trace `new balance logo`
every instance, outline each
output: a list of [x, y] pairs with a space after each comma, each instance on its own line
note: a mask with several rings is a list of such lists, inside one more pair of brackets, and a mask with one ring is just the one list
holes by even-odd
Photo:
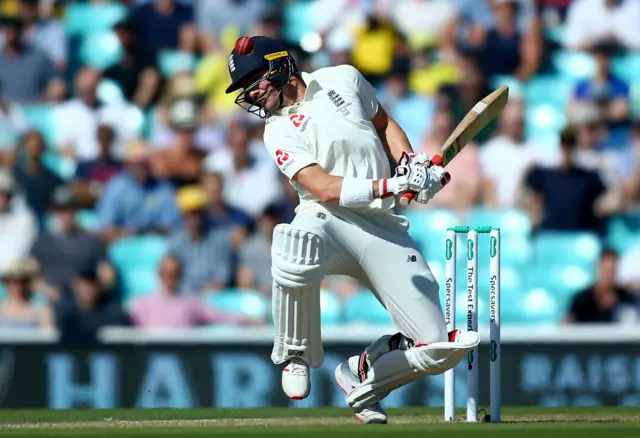
[[408, 255], [407, 258], [407, 262], [416, 262], [417, 260], [417, 256], [415, 255]]

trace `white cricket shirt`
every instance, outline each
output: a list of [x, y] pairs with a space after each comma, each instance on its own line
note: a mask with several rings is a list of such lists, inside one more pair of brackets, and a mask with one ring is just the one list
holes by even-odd
[[[319, 202], [317, 197], [292, 180], [298, 171], [312, 164], [318, 164], [328, 173], [335, 176], [365, 179], [379, 179], [391, 177], [387, 156], [371, 121], [379, 108], [375, 89], [354, 66], [342, 65], [320, 69], [312, 73], [300, 73], [307, 87], [304, 101], [282, 108], [266, 120], [264, 142], [270, 154], [282, 172], [290, 179], [300, 196], [300, 204], [296, 212]], [[403, 220], [393, 214], [394, 196], [383, 199], [376, 199], [362, 207], [348, 209], [331, 204], [331, 210], [342, 209], [360, 213], [388, 213], [390, 217]]]

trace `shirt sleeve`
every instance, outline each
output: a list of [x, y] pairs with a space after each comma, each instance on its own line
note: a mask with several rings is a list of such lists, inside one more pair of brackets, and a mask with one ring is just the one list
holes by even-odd
[[525, 177], [525, 185], [537, 193], [543, 193], [543, 178], [542, 171], [538, 168], [533, 168]]
[[586, 29], [584, 23], [588, 23], [588, 19], [584, 15], [582, 2], [574, 2], [568, 7], [564, 37], [564, 47], [567, 49], [572, 49], [583, 43], [588, 36], [588, 29]]
[[101, 228], [104, 229], [117, 226], [118, 224], [119, 210], [118, 206], [119, 204], [118, 200], [121, 194], [119, 181], [117, 179], [111, 181], [107, 184], [98, 201], [96, 209], [97, 209], [99, 219]]
[[[317, 162], [311, 151], [303, 144], [302, 140], [296, 137], [295, 133], [275, 125], [276, 121], [271, 124], [267, 125], [264, 136], [264, 141], [269, 154], [276, 163], [281, 172], [291, 179], [302, 169], [309, 166], [317, 163]], [[292, 125], [304, 123], [305, 116], [301, 114], [292, 114], [290, 118]]]
[[223, 284], [227, 284], [231, 273], [231, 252], [229, 244], [229, 238], [227, 233], [223, 231], [216, 232], [214, 243], [216, 258], [215, 269], [212, 269], [210, 281], [215, 281]]
[[374, 117], [378, 110], [379, 106], [377, 95], [377, 91], [364, 77], [359, 70], [352, 66], [348, 65], [344, 65], [343, 67], [347, 76], [351, 77], [357, 88], [357, 94], [367, 116], [370, 120]]

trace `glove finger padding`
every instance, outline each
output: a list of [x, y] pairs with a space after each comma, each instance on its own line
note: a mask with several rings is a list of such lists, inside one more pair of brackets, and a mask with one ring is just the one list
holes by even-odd
[[419, 191], [417, 198], [415, 200], [420, 203], [426, 204], [431, 199], [447, 184], [451, 181], [451, 175], [442, 166], [432, 166], [427, 170], [430, 177], [429, 182], [425, 185], [423, 189]]

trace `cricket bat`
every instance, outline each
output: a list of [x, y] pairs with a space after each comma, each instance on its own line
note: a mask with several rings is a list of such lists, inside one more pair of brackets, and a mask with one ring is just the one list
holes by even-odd
[[[442, 148], [440, 153], [431, 157], [431, 162], [435, 165], [446, 167], [453, 159], [484, 127], [498, 116], [507, 103], [509, 90], [507, 86], [502, 86], [485, 97], [472, 108], [465, 116], [448, 138]], [[403, 206], [407, 206], [416, 193], [408, 192], [401, 195], [399, 203]]]

